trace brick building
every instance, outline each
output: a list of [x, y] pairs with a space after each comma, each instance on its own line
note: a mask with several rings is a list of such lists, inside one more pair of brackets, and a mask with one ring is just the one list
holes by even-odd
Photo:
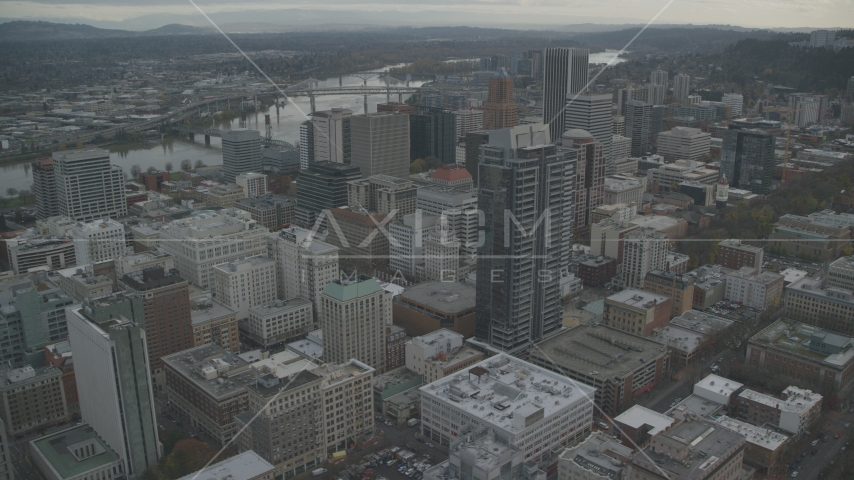
[[54, 367], [62, 372], [62, 383], [69, 415], [79, 414], [80, 410], [79, 396], [77, 390], [72, 353], [68, 340], [54, 344], [44, 346], [45, 365]]
[[406, 332], [404, 328], [396, 325], [390, 325], [386, 327], [386, 360], [385, 365], [386, 371], [392, 370], [405, 364], [405, 346]]
[[643, 285], [643, 290], [672, 298], [672, 309], [671, 318], [680, 316], [686, 311], [692, 309], [693, 305], [693, 289], [694, 291], [693, 279], [689, 276], [685, 276], [662, 270], [654, 270], [647, 273]]
[[146, 190], [160, 192], [162, 183], [170, 181], [171, 174], [163, 171], [154, 171], [152, 172], [141, 172], [139, 175], [139, 181], [142, 183]]
[[737, 270], [743, 267], [751, 267], [760, 272], [762, 268], [764, 251], [762, 248], [743, 244], [739, 239], [729, 239], [719, 242], [717, 254], [717, 264], [729, 269]]
[[644, 337], [648, 336], [655, 330], [665, 327], [669, 322], [673, 308], [671, 298], [661, 295], [637, 289], [628, 289], [605, 298], [602, 323], [611, 327]]

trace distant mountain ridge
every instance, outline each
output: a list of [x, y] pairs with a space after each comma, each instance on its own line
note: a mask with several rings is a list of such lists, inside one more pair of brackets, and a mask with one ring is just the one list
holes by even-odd
[[13, 21], [6, 23], [0, 24], [0, 41], [18, 41], [88, 39], [174, 35], [207, 34], [217, 33], [215, 29], [198, 27], [176, 24], [166, 25], [155, 29], [143, 31], [134, 31], [98, 28], [85, 24], [66, 24], [37, 21]]

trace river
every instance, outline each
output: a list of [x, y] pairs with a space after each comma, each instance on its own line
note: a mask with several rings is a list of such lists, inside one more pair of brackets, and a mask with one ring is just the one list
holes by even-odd
[[[176, 171], [182, 160], [189, 159], [194, 165], [197, 160], [201, 160], [207, 165], [221, 164], [222, 160], [220, 138], [212, 137], [209, 147], [204, 144], [204, 136], [198, 135], [193, 142], [185, 138], [169, 137], [162, 143], [149, 148], [144, 148], [138, 145], [111, 149], [111, 162], [121, 167], [128, 173], [133, 165], [139, 165], [143, 171], [152, 166], [158, 169], [164, 169], [166, 164], [171, 162]], [[247, 127], [260, 130], [264, 135], [264, 114], [270, 114], [273, 138], [296, 144], [299, 138], [299, 125], [307, 119], [306, 115], [310, 112], [310, 103], [307, 97], [290, 98], [288, 104], [277, 113], [274, 106], [247, 116]], [[5, 196], [7, 188], [24, 189], [31, 188], [32, 180], [30, 162], [21, 162], [0, 165], [0, 195]], [[316, 110], [324, 110], [340, 107], [352, 110], [356, 114], [363, 114], [363, 97], [359, 95], [316, 96]], [[589, 55], [591, 63], [607, 63], [616, 55], [617, 51], [609, 50]], [[368, 97], [369, 111], [374, 112], [377, 104], [386, 102], [386, 95], [373, 95]], [[364, 85], [363, 79], [355, 76], [343, 76], [340, 85]], [[339, 86], [339, 78], [332, 78], [318, 82], [318, 88]], [[374, 77], [367, 80], [368, 86], [385, 86], [385, 78]], [[390, 85], [404, 85], [404, 82], [389, 78]], [[414, 79], [409, 86], [419, 86], [424, 82]], [[239, 118], [230, 122], [231, 127], [235, 128], [239, 126]], [[392, 94], [392, 101], [397, 101], [397, 96]], [[625, 61], [619, 57], [614, 63]]]

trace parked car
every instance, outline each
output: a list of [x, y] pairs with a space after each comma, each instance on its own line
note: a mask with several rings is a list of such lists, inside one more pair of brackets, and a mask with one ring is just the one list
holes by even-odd
[[425, 445], [428, 447], [433, 448], [436, 446], [430, 442], [426, 442]]
[[818, 444], [819, 440], [820, 439], [816, 439], [811, 442], [812, 447], [813, 446], [816, 446]]
[[791, 477], [793, 478], [798, 476], [798, 472], [797, 471], [793, 471], [795, 472], [792, 472]]

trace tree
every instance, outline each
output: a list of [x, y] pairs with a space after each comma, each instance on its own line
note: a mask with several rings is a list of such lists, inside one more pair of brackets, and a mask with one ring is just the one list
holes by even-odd
[[166, 172], [167, 172], [171, 173], [174, 169], [173, 165], [171, 162], [167, 162], [164, 167]]
[[180, 165], [180, 169], [185, 172], [190, 172], [192, 169], [192, 164], [190, 160], [189, 159], [185, 159], [181, 161]]
[[13, 188], [9, 187], [11, 188], [7, 188], [7, 193], [10, 197], [14, 197], [18, 195], [18, 193], [17, 189]]
[[198, 159], [195, 163], [195, 167], [196, 169], [205, 167], [207, 165], [200, 159]]
[[133, 165], [130, 170], [131, 178], [134, 179], [138, 179], [141, 172], [141, 169], [139, 165]]

